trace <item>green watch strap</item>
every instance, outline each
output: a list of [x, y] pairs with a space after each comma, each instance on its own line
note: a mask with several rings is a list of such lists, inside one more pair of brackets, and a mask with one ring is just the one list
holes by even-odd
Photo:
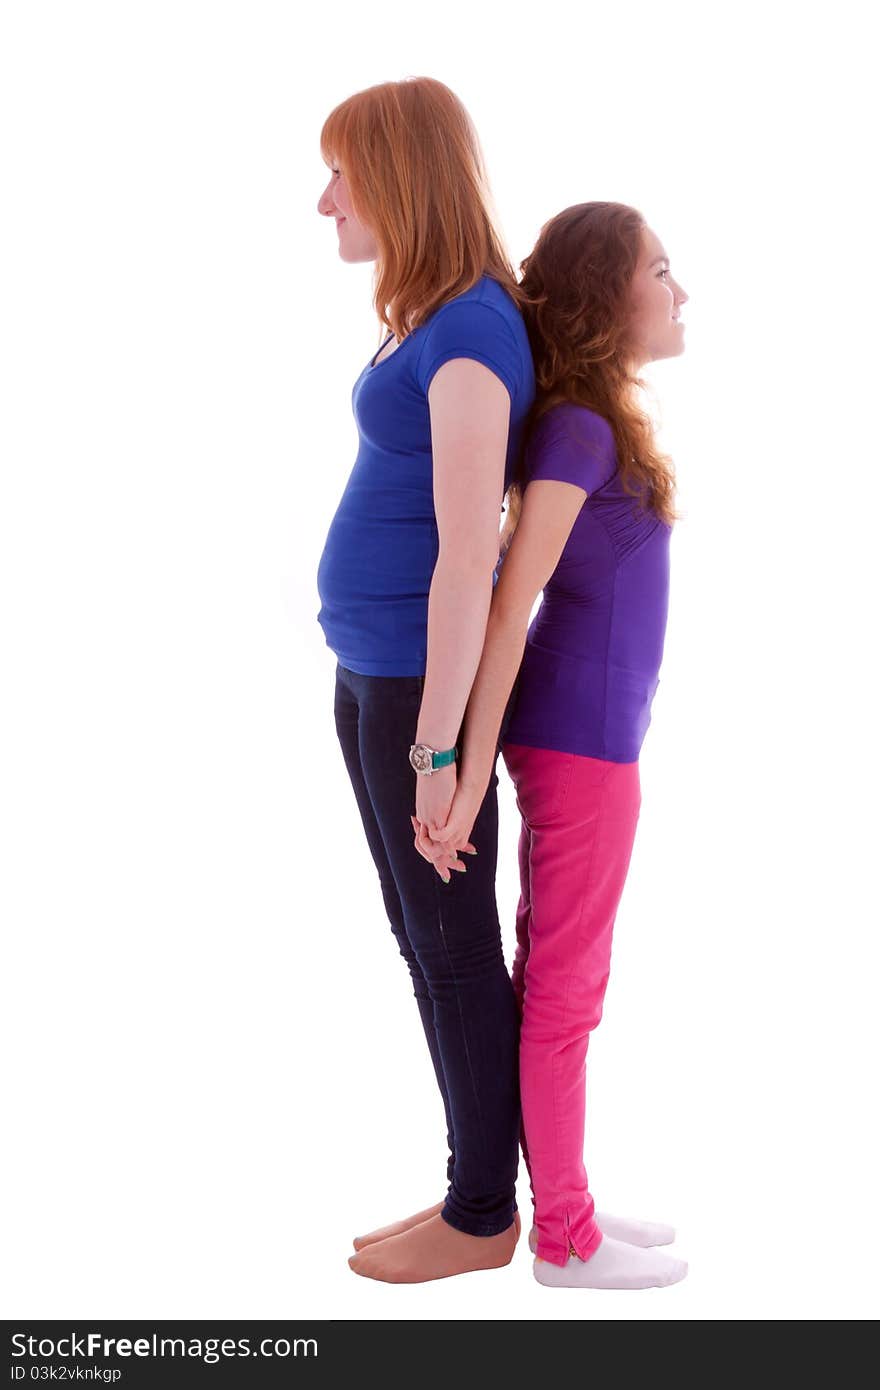
[[435, 752], [432, 757], [432, 768], [436, 770], [446, 766], [455, 761], [457, 757], [457, 750], [454, 746], [453, 748], [442, 752]]

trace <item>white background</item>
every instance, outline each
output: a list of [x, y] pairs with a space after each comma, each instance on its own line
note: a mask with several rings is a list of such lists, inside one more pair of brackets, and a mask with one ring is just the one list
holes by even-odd
[[[7, 1317], [778, 1319], [876, 1315], [875, 1027], [877, 965], [872, 557], [876, 511], [877, 224], [865, 194], [873, 164], [866, 93], [875, 86], [861, 4], [445, 6], [299, 7], [291, 3], [80, 3], [6, 3], [0, 36], [3, 405], [2, 598], [2, 824], [6, 1110], [3, 1314]], [[396, 954], [332, 724], [333, 659], [317, 626], [317, 558], [356, 450], [349, 389], [379, 341], [370, 305], [370, 268], [339, 263], [333, 225], [315, 212], [326, 174], [317, 143], [325, 114], [355, 89], [412, 73], [440, 77], [462, 97], [479, 128], [510, 253], [518, 264], [546, 218], [573, 202], [610, 197], [642, 208], [689, 294], [686, 356], [652, 371], [681, 484], [667, 653], [642, 762], [643, 815], [617, 936], [605, 1019], [591, 1046], [587, 1163], [600, 1208], [675, 1222], [691, 1274], [676, 1288], [633, 1295], [541, 1290], [523, 1247], [509, 1270], [399, 1289], [357, 1279], [347, 1267], [351, 1235], [438, 1200], [443, 1190], [442, 1115], [404, 965]], [[516, 896], [516, 809], [503, 771], [500, 901], [509, 953]]]

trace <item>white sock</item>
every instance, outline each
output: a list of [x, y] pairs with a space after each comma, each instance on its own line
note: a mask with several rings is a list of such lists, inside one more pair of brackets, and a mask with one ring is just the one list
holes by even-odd
[[605, 1236], [589, 1260], [583, 1261], [576, 1256], [570, 1256], [565, 1265], [560, 1266], [536, 1257], [534, 1261], [534, 1276], [540, 1284], [551, 1287], [606, 1289], [638, 1289], [670, 1285], [684, 1278], [689, 1268], [685, 1262], [653, 1250], [641, 1249]]
[[[674, 1228], [664, 1224], [596, 1212], [596, 1221], [603, 1235], [636, 1247], [647, 1248], [671, 1244], [675, 1238]], [[537, 1232], [534, 1226], [530, 1230], [528, 1240], [529, 1248], [534, 1255], [537, 1249]]]

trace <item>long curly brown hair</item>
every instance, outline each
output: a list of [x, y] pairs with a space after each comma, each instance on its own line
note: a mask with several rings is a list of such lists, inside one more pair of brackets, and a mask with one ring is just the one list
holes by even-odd
[[[539, 418], [555, 404], [570, 402], [589, 407], [607, 420], [613, 431], [624, 489], [668, 524], [674, 522], [674, 475], [671, 459], [658, 450], [652, 423], [639, 399], [645, 385], [632, 369], [631, 288], [641, 249], [644, 218], [635, 208], [613, 202], [590, 202], [569, 207], [544, 224], [532, 253], [521, 263], [522, 307], [533, 356], [536, 380], [536, 398], [526, 430], [526, 439]], [[525, 482], [523, 449], [515, 479], [506, 493], [507, 512], [501, 538], [502, 552], [508, 546], [520, 515]]]

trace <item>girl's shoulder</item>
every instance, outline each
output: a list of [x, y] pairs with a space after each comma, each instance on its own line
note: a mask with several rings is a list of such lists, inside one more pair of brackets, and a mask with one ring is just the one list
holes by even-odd
[[530, 406], [534, 393], [534, 375], [525, 324], [513, 299], [498, 282], [484, 275], [474, 285], [437, 308], [416, 332], [422, 340], [414, 370], [419, 386], [426, 394], [432, 377], [443, 363], [457, 357], [471, 357], [492, 369], [506, 386], [522, 417]]
[[616, 447], [611, 426], [599, 413], [586, 407], [565, 402], [553, 406], [541, 415], [532, 430], [528, 441], [525, 464], [526, 477], [530, 482], [542, 479], [569, 482], [581, 487], [590, 495], [608, 483], [617, 471]]
[[536, 447], [551, 440], [565, 439], [574, 444], [581, 443], [593, 449], [598, 445], [613, 452], [615, 448], [613, 429], [607, 419], [592, 408], [572, 402], [561, 402], [552, 406], [539, 417], [531, 432], [530, 444]]
[[475, 318], [485, 317], [487, 310], [494, 311], [510, 323], [523, 319], [519, 308], [507, 290], [496, 279], [484, 274], [477, 282], [466, 290], [447, 300], [436, 308], [426, 321], [426, 326], [450, 314], [473, 314]]

